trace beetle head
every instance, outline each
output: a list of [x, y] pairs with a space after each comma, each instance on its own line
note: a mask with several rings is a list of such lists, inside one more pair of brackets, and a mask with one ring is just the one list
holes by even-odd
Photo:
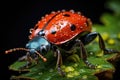
[[35, 37], [29, 41], [26, 45], [26, 48], [29, 49], [31, 54], [35, 53], [35, 51], [37, 51], [44, 55], [45, 54], [49, 51], [51, 46], [49, 42], [43, 37], [39, 36], [37, 36]]

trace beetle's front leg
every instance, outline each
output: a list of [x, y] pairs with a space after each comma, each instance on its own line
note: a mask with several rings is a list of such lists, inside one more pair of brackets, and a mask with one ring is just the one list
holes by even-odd
[[54, 49], [55, 53], [55, 56], [57, 56], [57, 61], [56, 66], [58, 70], [58, 73], [63, 76], [65, 76], [65, 72], [63, 72], [61, 68], [62, 62], [62, 56], [60, 52], [60, 50], [55, 47]]
[[76, 43], [80, 46], [80, 52], [81, 50], [80, 55], [85, 64], [90, 68], [95, 69], [96, 67], [96, 66], [89, 62], [87, 58], [87, 49], [86, 51], [84, 44], [80, 41], [82, 40], [76, 39]]
[[[26, 64], [19, 68], [22, 69], [20, 70], [27, 68], [32, 64], [33, 60], [33, 59], [30, 55], [28, 51], [27, 54], [24, 56], [18, 59], [18, 61], [27, 61]], [[37, 65], [38, 62], [38, 56], [35, 56], [34, 58], [36, 62]]]

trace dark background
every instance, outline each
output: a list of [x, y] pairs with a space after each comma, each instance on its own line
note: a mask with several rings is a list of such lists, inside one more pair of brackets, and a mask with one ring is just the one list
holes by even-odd
[[[85, 16], [90, 17], [93, 23], [97, 23], [101, 24], [99, 19], [102, 13], [107, 12], [112, 12], [106, 8], [105, 7], [105, 2], [106, 4], [107, 0], [70, 0], [27, 0], [21, 1], [23, 0], [18, 0], [11, 2], [12, 1], [7, 1], [3, 0], [5, 1], [0, 3], [2, 5], [0, 11], [1, 20], [0, 31], [1, 38], [0, 45], [0, 79], [4, 77], [5, 80], [9, 80], [10, 76], [11, 76], [12, 72], [8, 70], [8, 66], [18, 59], [19, 57], [23, 55], [22, 53], [18, 54], [16, 53], [18, 52], [13, 52], [12, 54], [6, 55], [4, 53], [5, 50], [16, 47], [25, 47], [25, 45], [27, 42], [28, 41], [29, 29], [34, 27], [34, 26], [41, 18], [43, 16], [46, 14], [52, 12], [50, 11], [54, 11], [63, 10], [61, 9], [69, 10], [73, 9], [76, 11], [81, 11]], [[114, 74], [117, 75], [119, 73], [117, 72]], [[119, 78], [116, 76], [115, 76], [115, 78]]]

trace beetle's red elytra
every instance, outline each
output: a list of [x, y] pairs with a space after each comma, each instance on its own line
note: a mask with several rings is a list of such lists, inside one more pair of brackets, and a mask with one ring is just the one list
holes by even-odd
[[36, 24], [34, 28], [30, 29], [30, 33], [29, 39], [30, 39], [26, 45], [26, 48], [15, 48], [8, 50], [5, 51], [6, 53], [7, 54], [11, 52], [19, 50], [23, 50], [27, 52], [27, 54], [19, 59], [19, 61], [26, 60], [27, 58], [27, 64], [23, 65], [22, 69], [28, 67], [28, 65], [32, 63], [32, 59], [35, 59], [37, 63], [39, 61], [38, 58], [39, 57], [41, 57], [42, 58], [44, 62], [49, 61], [43, 56], [51, 50], [55, 52], [53, 53], [57, 55], [57, 68], [59, 73], [63, 76], [65, 76], [64, 70], [63, 72], [61, 68], [62, 63], [62, 59], [61, 50], [65, 51], [65, 53], [70, 52], [73, 48], [78, 47], [80, 48], [80, 55], [85, 64], [90, 68], [96, 69], [96, 65], [89, 62], [87, 58], [87, 51], [85, 47], [85, 45], [89, 44], [91, 42], [98, 36], [99, 38], [99, 45], [100, 49], [104, 51], [105, 55], [107, 53], [120, 53], [120, 51], [115, 50], [111, 49], [107, 49], [103, 40], [103, 39], [99, 33], [95, 32], [91, 32], [92, 28], [92, 24], [91, 20], [83, 15], [82, 16], [80, 12], [76, 12], [73, 10], [67, 11], [64, 10], [60, 11], [52, 12], [44, 17]]
[[30, 35], [30, 39], [31, 39], [37, 35], [35, 34], [39, 34], [37, 33], [42, 30], [45, 33], [44, 36], [47, 40], [54, 44], [59, 45], [68, 41], [72, 39], [79, 34], [85, 31], [91, 32], [91, 23], [90, 19], [89, 19], [84, 16], [79, 14], [79, 12], [75, 12], [71, 10], [72, 11], [65, 11], [57, 12], [53, 12], [41, 19], [43, 20], [39, 21], [35, 28], [33, 30], [32, 34]]

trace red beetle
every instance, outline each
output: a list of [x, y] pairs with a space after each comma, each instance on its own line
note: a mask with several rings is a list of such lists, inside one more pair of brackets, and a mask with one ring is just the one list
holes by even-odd
[[64, 75], [64, 73], [61, 69], [61, 64], [62, 58], [61, 53], [59, 49], [61, 49], [65, 51], [66, 53], [74, 48], [74, 46], [79, 46], [81, 51], [80, 55], [82, 55], [81, 57], [86, 65], [91, 68], [95, 68], [96, 66], [90, 63], [87, 59], [87, 52], [84, 46], [85, 45], [89, 43], [93, 40], [98, 36], [99, 38], [99, 45], [100, 49], [104, 51], [104, 53], [118, 53], [119, 51], [114, 50], [110, 49], [106, 49], [104, 42], [100, 34], [96, 32], [91, 32], [92, 28], [92, 23], [89, 18], [87, 18], [84, 16], [79, 13], [81, 12], [75, 12], [72, 10], [68, 11], [62, 10], [64, 11], [53, 12], [48, 15], [47, 15], [40, 20], [35, 26], [33, 29], [30, 29], [31, 34], [29, 37], [30, 41], [26, 44], [26, 48], [16, 48], [8, 50], [5, 52], [7, 53], [18, 50], [23, 50], [27, 51], [27, 53], [26, 57], [23, 57], [18, 60], [21, 60], [27, 57], [28, 63], [23, 67], [27, 67], [29, 63], [30, 65], [31, 63], [31, 59], [36, 59], [37, 61], [39, 55], [44, 61], [48, 60], [44, 57], [44, 54], [51, 50], [53, 50], [58, 57], [57, 61], [57, 65], [58, 71], [61, 75]]

